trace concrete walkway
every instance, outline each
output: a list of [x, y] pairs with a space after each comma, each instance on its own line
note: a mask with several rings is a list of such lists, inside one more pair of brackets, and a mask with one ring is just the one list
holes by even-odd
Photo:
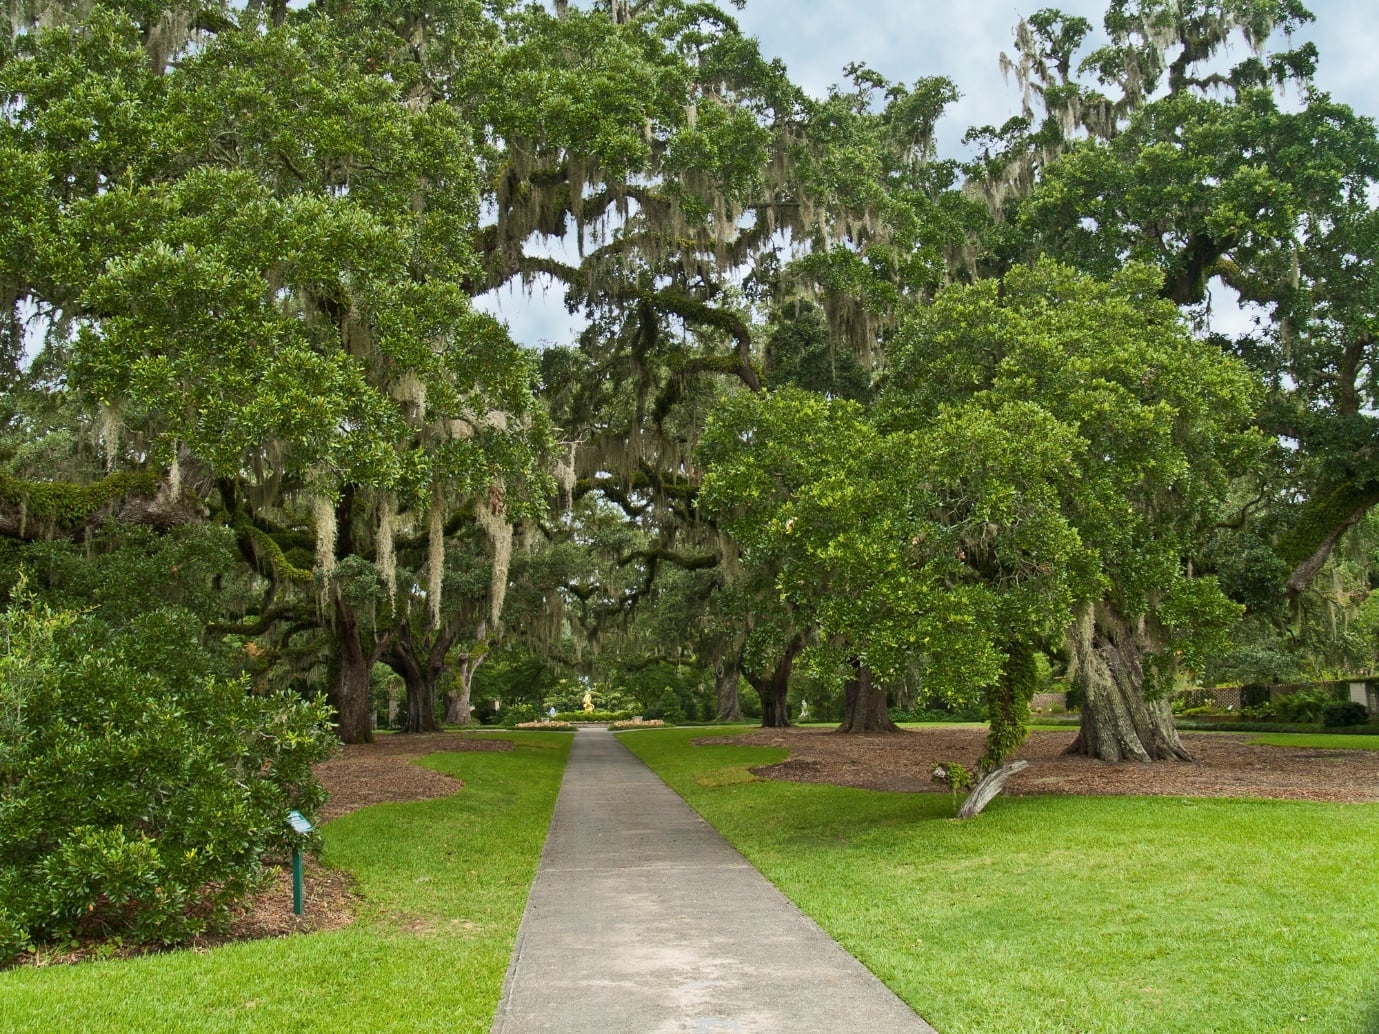
[[605, 729], [583, 729], [577, 732], [537, 877], [530, 894], [493, 1034], [648, 1034], [746, 1032], [754, 1034], [933, 1033], [933, 1029], [795, 907]]

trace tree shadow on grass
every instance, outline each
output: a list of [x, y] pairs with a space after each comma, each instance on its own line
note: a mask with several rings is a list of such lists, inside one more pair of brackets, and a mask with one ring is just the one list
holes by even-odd
[[1375, 997], [1368, 1002], [1359, 1028], [1362, 1034], [1379, 1034], [1379, 997]]

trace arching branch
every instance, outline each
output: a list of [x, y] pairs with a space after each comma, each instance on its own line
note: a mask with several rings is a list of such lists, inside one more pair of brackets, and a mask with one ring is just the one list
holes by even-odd
[[29, 541], [51, 538], [84, 539], [109, 520], [148, 526], [163, 530], [206, 519], [208, 510], [201, 499], [184, 490], [174, 498], [169, 484], [155, 473], [115, 473], [89, 485], [54, 481], [25, 481], [0, 473], [0, 536]]

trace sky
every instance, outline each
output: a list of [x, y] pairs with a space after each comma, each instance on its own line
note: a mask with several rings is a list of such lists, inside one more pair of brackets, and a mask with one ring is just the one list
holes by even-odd
[[[824, 96], [830, 86], [842, 80], [844, 65], [859, 61], [893, 81], [912, 83], [922, 76], [947, 75], [963, 94], [939, 125], [937, 140], [940, 156], [957, 156], [962, 135], [970, 125], [999, 124], [1020, 111], [1016, 85], [1004, 81], [998, 64], [1001, 51], [1012, 52], [1014, 27], [1021, 16], [1048, 5], [1086, 18], [1099, 28], [1106, 4], [1098, 0], [959, 0], [958, 4], [921, 0], [750, 0], [736, 13], [722, 0], [746, 34], [757, 37], [766, 56], [782, 58], [793, 80], [815, 96]], [[1317, 86], [1365, 115], [1379, 116], [1379, 77], [1373, 58], [1379, 51], [1379, 22], [1373, 0], [1304, 0], [1318, 19], [1297, 37], [1315, 42], [1320, 52]], [[538, 289], [533, 298], [517, 290], [486, 298], [482, 306], [507, 321], [515, 338], [527, 345], [570, 342], [573, 324], [564, 311], [558, 291]]]
[[[794, 80], [817, 97], [842, 78], [842, 68], [851, 61], [863, 62], [893, 81], [912, 82], [921, 76], [946, 75], [955, 81], [963, 97], [946, 119], [951, 149], [969, 125], [998, 124], [1019, 112], [1019, 98], [1013, 84], [1005, 84], [999, 68], [999, 53], [1013, 50], [1013, 30], [1020, 17], [1043, 7], [1056, 7], [1069, 14], [1085, 17], [1099, 30], [1106, 4], [1100, 0], [1040, 0], [1024, 4], [1010, 0], [961, 0], [955, 5], [923, 0], [872, 0], [861, 3], [839, 0], [748, 0], [745, 9], [734, 14], [744, 32], [759, 39], [765, 54], [783, 59]], [[1318, 84], [1335, 98], [1369, 115], [1379, 114], [1374, 57], [1379, 31], [1373, 0], [1304, 0], [1318, 19], [1297, 38], [1315, 41], [1321, 53]]]

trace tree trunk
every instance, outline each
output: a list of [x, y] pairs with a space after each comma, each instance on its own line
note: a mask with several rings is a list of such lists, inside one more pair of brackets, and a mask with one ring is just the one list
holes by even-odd
[[425, 673], [420, 673], [415, 677], [403, 676], [407, 701], [407, 722], [403, 731], [407, 733], [418, 733], [439, 731], [439, 727], [435, 718], [436, 703], [435, 684], [425, 677]]
[[1093, 757], [1110, 762], [1126, 761], [1193, 760], [1177, 733], [1167, 696], [1152, 700], [1145, 700], [1143, 657], [1150, 647], [1143, 632], [1127, 626], [1107, 604], [1084, 608], [1078, 616], [1071, 635], [1074, 669], [1084, 696], [1080, 733], [1067, 753]]
[[957, 814], [957, 818], [964, 819], [976, 817], [1003, 789], [1010, 777], [1028, 767], [1028, 761], [1017, 760], [997, 768], [983, 776], [969, 794]]
[[467, 725], [471, 723], [472, 709], [471, 705], [473, 676], [487, 655], [487, 651], [475, 651], [461, 657], [458, 672], [460, 683], [460, 691], [447, 693], [446, 724]]
[[743, 716], [741, 711], [739, 690], [740, 674], [738, 663], [734, 661], [727, 661], [720, 657], [714, 660], [715, 681], [717, 693], [717, 706], [716, 721], [742, 721]]
[[767, 676], [755, 676], [750, 673], [743, 673], [749, 683], [756, 689], [761, 700], [763, 728], [785, 728], [790, 726], [788, 703], [789, 678], [793, 668], [793, 661], [803, 648], [804, 642], [803, 636], [797, 634], [787, 645], [774, 670]]
[[836, 731], [846, 733], [900, 732], [899, 727], [890, 719], [884, 688], [874, 685], [873, 672], [858, 660], [853, 658], [854, 676], [845, 683], [845, 713], [843, 722]]
[[334, 597], [339, 670], [332, 689], [328, 694], [329, 701], [336, 710], [336, 725], [338, 734], [343, 743], [353, 744], [373, 742], [373, 738], [369, 699], [369, 678], [374, 658], [364, 650], [358, 618], [352, 607], [335, 592]]
[[393, 640], [380, 657], [404, 682], [406, 694], [406, 724], [403, 731], [407, 733], [433, 732], [440, 730], [435, 718], [435, 687], [440, 672], [420, 657], [413, 641], [409, 624], [403, 622], [397, 627]]
[[[459, 635], [461, 623], [452, 621], [435, 633], [428, 646], [423, 636], [418, 647], [410, 623], [404, 619], [390, 634], [392, 639], [381, 657], [403, 680], [407, 687], [408, 717], [405, 732], [432, 732], [441, 729], [435, 717], [437, 695], [436, 690], [446, 670], [448, 654]], [[447, 694], [446, 722], [468, 724], [470, 686], [473, 672], [486, 653], [477, 647], [462, 658], [462, 701], [463, 719], [455, 717], [461, 712], [461, 700], [457, 700], [455, 694]], [[483, 636], [484, 626], [481, 622], [478, 635]]]

